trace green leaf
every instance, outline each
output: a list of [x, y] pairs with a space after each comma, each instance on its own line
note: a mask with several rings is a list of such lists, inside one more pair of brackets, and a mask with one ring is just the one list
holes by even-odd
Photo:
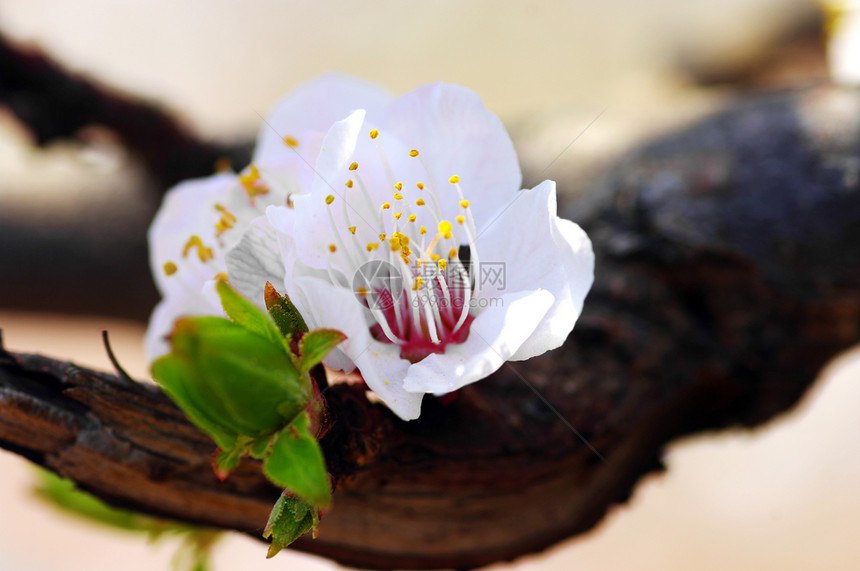
[[233, 322], [267, 339], [275, 345], [284, 346], [283, 336], [278, 327], [268, 313], [259, 308], [225, 281], [219, 280], [216, 284], [216, 290], [221, 300], [224, 310]]
[[310, 384], [298, 372], [286, 352], [268, 339], [225, 319], [207, 316], [179, 318], [170, 336], [172, 352], [156, 361], [153, 367], [153, 375], [186, 414], [225, 450], [232, 448], [238, 435], [256, 438], [277, 432], [306, 406], [311, 396]]
[[171, 399], [189, 418], [196, 426], [206, 433], [223, 449], [230, 449], [234, 446], [237, 435], [218, 420], [217, 413], [196, 400], [188, 384], [188, 379], [194, 373], [189, 370], [186, 362], [171, 355], [167, 355], [156, 360], [152, 366], [152, 376], [162, 387]]
[[273, 482], [281, 487], [286, 488], [312, 505], [319, 507], [326, 507], [331, 501], [330, 484], [324, 458], [318, 442], [309, 432], [310, 418], [308, 412], [303, 412], [289, 425], [277, 434], [273, 442], [270, 455], [264, 461], [263, 468], [265, 475]]
[[336, 330], [330, 329], [318, 329], [307, 333], [300, 339], [299, 348], [301, 356], [300, 367], [300, 373], [304, 374], [310, 371], [316, 364], [320, 363], [327, 354], [346, 338], [344, 334]]
[[267, 558], [271, 558], [294, 541], [318, 525], [318, 510], [299, 498], [290, 495], [285, 492], [281, 496], [273, 508], [263, 534], [264, 538], [271, 538], [272, 542], [268, 551]]
[[308, 328], [298, 309], [292, 303], [288, 296], [279, 294], [269, 281], [265, 287], [265, 302], [269, 313], [279, 328], [283, 335], [308, 332]]

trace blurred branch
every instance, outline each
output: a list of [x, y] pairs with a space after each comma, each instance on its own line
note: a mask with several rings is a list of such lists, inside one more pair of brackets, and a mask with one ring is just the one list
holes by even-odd
[[175, 118], [154, 104], [132, 96], [126, 95], [69, 72], [38, 51], [15, 45], [0, 34], [0, 104], [7, 106], [32, 132], [40, 146], [58, 139], [75, 138], [84, 126], [99, 125], [108, 128], [131, 150], [143, 160], [162, 192], [180, 180], [211, 174], [218, 160], [224, 157], [240, 168], [248, 162], [250, 145], [225, 145], [200, 140]]

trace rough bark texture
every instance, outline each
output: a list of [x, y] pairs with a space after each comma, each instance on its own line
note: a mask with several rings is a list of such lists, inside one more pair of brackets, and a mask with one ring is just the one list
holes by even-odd
[[[326, 392], [336, 424], [322, 444], [337, 482], [334, 508], [323, 521], [319, 540], [302, 540], [295, 546], [352, 565], [386, 568], [473, 567], [536, 551], [593, 526], [613, 504], [626, 500], [640, 476], [660, 469], [663, 446], [680, 435], [732, 426], [756, 426], [794, 405], [825, 362], [860, 338], [860, 93], [822, 85], [801, 91], [751, 98], [689, 130], [647, 146], [616, 165], [597, 189], [566, 208], [565, 213], [588, 229], [597, 254], [597, 280], [578, 325], [562, 348], [527, 362], [507, 365], [489, 379], [463, 389], [451, 403], [428, 398], [420, 421], [402, 423], [381, 406], [369, 403], [359, 388], [339, 385]], [[223, 484], [215, 479], [209, 465], [213, 447], [157, 389], [39, 357], [4, 353], [0, 358], [0, 445], [76, 480], [84, 488], [117, 505], [181, 520], [238, 530], [258, 536], [278, 491], [267, 484], [254, 463], [247, 462]]]

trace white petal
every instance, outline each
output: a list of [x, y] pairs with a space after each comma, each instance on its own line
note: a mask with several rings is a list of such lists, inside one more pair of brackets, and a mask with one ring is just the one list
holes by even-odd
[[[230, 174], [220, 174], [214, 176], [182, 182], [168, 191], [148, 231], [150, 262], [156, 284], [162, 293], [174, 290], [182, 283], [201, 285], [224, 268], [218, 243], [214, 236], [214, 226], [221, 214], [215, 209], [215, 203], [224, 203], [232, 192], [240, 191], [237, 176]], [[199, 235], [205, 245], [212, 248], [215, 259], [206, 263], [200, 262], [194, 250], [183, 258], [183, 250], [191, 235]], [[171, 277], [165, 274], [164, 265], [171, 261], [181, 270]]]
[[253, 159], [255, 163], [279, 162], [287, 153], [294, 154], [284, 143], [284, 137], [289, 136], [296, 138], [300, 144], [296, 149], [309, 164], [314, 164], [318, 150], [318, 142], [307, 140], [316, 132], [325, 132], [335, 122], [343, 119], [356, 109], [364, 109], [375, 112], [380, 109], [391, 99], [391, 95], [379, 86], [353, 77], [333, 73], [323, 75], [299, 86], [273, 108], [260, 130]]
[[552, 304], [554, 299], [549, 292], [539, 291], [521, 292], [500, 296], [494, 305], [488, 307], [472, 322], [468, 338], [464, 343], [448, 346], [444, 354], [432, 354], [409, 368], [404, 385], [407, 390], [413, 392], [430, 392], [444, 394], [486, 377], [501, 367], [533, 332]]
[[441, 198], [443, 216], [452, 218], [459, 214], [457, 193], [451, 189], [448, 180], [453, 174], [460, 177], [460, 184], [479, 229], [496, 214], [501, 205], [507, 204], [521, 187], [521, 174], [515, 150], [503, 125], [496, 115], [486, 109], [478, 95], [466, 88], [455, 85], [437, 83], [421, 87], [393, 101], [386, 109], [381, 120], [380, 132], [394, 134], [405, 146], [419, 150], [419, 158], [428, 165]]
[[265, 282], [270, 282], [277, 287], [285, 275], [285, 271], [279, 246], [277, 232], [265, 217], [256, 218], [243, 234], [238, 243], [226, 253], [226, 265], [229, 282], [242, 294], [259, 306], [265, 309]]
[[[290, 296], [311, 328], [334, 328], [344, 333], [348, 337], [338, 348], [358, 367], [366, 383], [396, 414], [405, 420], [417, 418], [420, 412], [420, 405], [423, 395], [407, 392], [403, 387], [403, 382], [409, 362], [400, 358], [398, 346], [375, 341], [370, 334], [363, 308], [350, 290], [339, 288], [316, 278], [304, 277], [295, 279], [289, 286]], [[343, 358], [335, 355], [335, 359], [326, 359], [325, 364], [334, 369]]]
[[[574, 223], [557, 216], [555, 182], [545, 181], [533, 189], [524, 191], [478, 238], [478, 248], [481, 255], [481, 265], [478, 283], [481, 296], [490, 298], [501, 293], [544, 289], [553, 295], [555, 302], [538, 328], [512, 356], [512, 360], [523, 360], [543, 353], [561, 345], [572, 329], [582, 309], [584, 299], [593, 282], [594, 258], [590, 241], [584, 232]], [[497, 272], [501, 268], [504, 280], [502, 284], [492, 280], [494, 266]]]

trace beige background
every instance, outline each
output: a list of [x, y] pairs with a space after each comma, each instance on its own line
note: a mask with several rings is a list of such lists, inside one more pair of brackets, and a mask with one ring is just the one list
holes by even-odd
[[[607, 111], [565, 158], [574, 162], [601, 146], [616, 146], [624, 125], [651, 120], [661, 126], [678, 120], [685, 108], [720, 94], [688, 87], [674, 62], [683, 60], [732, 62], [759, 52], [810, 4], [791, 0], [540, 2], [367, 2], [97, 1], [6, 0], [0, 7], [0, 29], [18, 39], [35, 41], [72, 68], [170, 105], [204, 135], [235, 136], [254, 132], [261, 114], [294, 85], [330, 68], [362, 75], [401, 92], [425, 82], [442, 79], [471, 86], [512, 127], [537, 120], [550, 127], [554, 117], [592, 117], [603, 108]], [[860, 525], [860, 357], [842, 359], [826, 372], [799, 409], [758, 431], [705, 435], [674, 445], [667, 453], [668, 474], [643, 481], [629, 505], [618, 508], [592, 533], [510, 566], [519, 569], [639, 570], [860, 568], [860, 547], [855, 539]], [[137, 539], [91, 527], [52, 512], [30, 498], [30, 476], [25, 462], [0, 452], [0, 571], [168, 569], [171, 546], [148, 547]], [[27, 206], [42, 208], [73, 208], [44, 193], [46, 179], [59, 187], [99, 189], [106, 178], [124, 176], [108, 155], [99, 157], [58, 146], [42, 153], [26, 147], [27, 136], [0, 114], [0, 199], [15, 192]], [[110, 329], [115, 351], [133, 374], [144, 375], [140, 325], [94, 319], [65, 319], [0, 311], [0, 326], [10, 349], [40, 352], [108, 369], [98, 332]], [[243, 537], [229, 537], [218, 549], [216, 570], [331, 569], [331, 563], [291, 552], [267, 562], [263, 545]], [[550, 161], [583, 126], [583, 121], [562, 122], [547, 147], [519, 149], [532, 162]], [[88, 197], [83, 192], [74, 196], [83, 205]]]

